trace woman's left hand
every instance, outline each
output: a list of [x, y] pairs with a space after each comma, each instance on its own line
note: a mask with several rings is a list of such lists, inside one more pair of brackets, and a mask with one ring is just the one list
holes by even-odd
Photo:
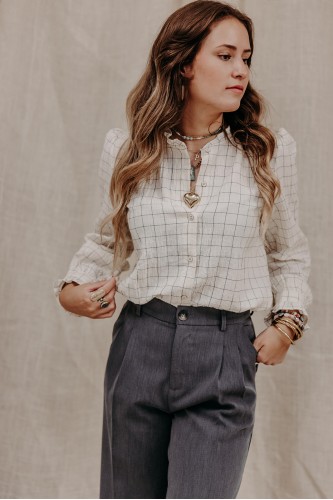
[[[282, 363], [291, 344], [287, 337], [274, 326], [269, 326], [258, 335], [253, 343], [256, 350], [259, 351], [257, 355], [257, 362], [271, 365]], [[279, 326], [293, 339], [293, 334], [292, 330], [284, 325]]]

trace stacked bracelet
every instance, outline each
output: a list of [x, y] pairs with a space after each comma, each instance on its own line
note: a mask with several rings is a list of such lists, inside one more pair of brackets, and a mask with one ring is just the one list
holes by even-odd
[[[301, 313], [297, 310], [289, 310], [280, 310], [273, 314], [272, 325], [274, 326], [288, 337], [292, 344], [294, 344], [294, 341], [299, 339], [302, 337], [304, 328], [304, 318]], [[293, 331], [294, 335], [294, 339], [291, 339], [287, 333], [277, 325], [284, 325], [288, 327]]]
[[274, 326], [279, 330], [286, 336], [287, 336], [291, 343], [292, 344], [294, 344], [294, 341], [290, 338], [288, 334], [275, 323], [273, 326]]

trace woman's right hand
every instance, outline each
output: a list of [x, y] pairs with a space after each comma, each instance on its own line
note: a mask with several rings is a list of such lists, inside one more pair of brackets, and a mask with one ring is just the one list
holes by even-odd
[[[74, 313], [80, 316], [85, 316], [94, 319], [102, 319], [112, 317], [116, 309], [115, 295], [116, 291], [116, 281], [114, 276], [111, 279], [103, 281], [82, 284], [80, 285], [74, 282], [69, 283], [63, 287], [59, 295], [59, 301], [63, 308], [70, 312]], [[108, 307], [104, 308], [100, 308], [100, 301], [92, 301], [90, 297], [91, 292], [99, 290], [101, 287], [105, 291], [103, 294], [103, 300], [110, 303]]]

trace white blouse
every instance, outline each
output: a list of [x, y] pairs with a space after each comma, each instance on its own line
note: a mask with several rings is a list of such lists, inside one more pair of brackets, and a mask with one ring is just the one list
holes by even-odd
[[284, 308], [301, 310], [305, 318], [305, 329], [309, 329], [307, 307], [312, 301], [312, 294], [307, 281], [310, 273], [310, 256], [307, 238], [300, 228], [298, 220], [297, 171], [295, 160], [297, 143], [283, 127], [277, 131], [277, 147], [270, 165], [281, 181], [282, 194], [275, 203], [271, 220], [266, 236], [273, 250], [267, 255], [259, 233], [259, 218], [262, 201], [248, 161], [242, 151], [229, 144], [223, 132], [201, 149], [202, 161], [196, 183], [196, 191], [202, 199], [191, 209], [184, 202], [183, 195], [190, 190], [190, 160], [185, 144], [177, 139], [170, 139], [171, 133], [165, 133], [168, 144], [167, 152], [161, 163], [161, 167], [152, 180], [143, 184], [128, 203], [128, 222], [133, 240], [136, 261], [124, 279], [124, 268], [119, 275], [112, 269], [113, 251], [106, 246], [114, 237], [112, 225], [108, 225], [101, 242], [99, 231], [101, 221], [112, 209], [109, 198], [109, 184], [117, 153], [128, 135], [117, 127], [107, 133], [100, 162], [99, 177], [102, 196], [101, 208], [93, 232], [86, 234], [84, 243], [73, 257], [66, 276], [54, 282], [54, 291], [57, 298], [64, 283], [74, 281], [80, 284], [107, 279], [116, 274], [117, 291], [135, 303], [143, 304], [156, 297], [176, 306], [181, 305], [206, 306], [238, 312], [249, 310], [270, 310], [264, 321], [270, 326], [270, 313]]

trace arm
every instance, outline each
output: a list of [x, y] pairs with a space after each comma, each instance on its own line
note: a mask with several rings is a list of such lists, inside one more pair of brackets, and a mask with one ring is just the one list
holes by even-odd
[[[113, 253], [114, 236], [113, 227], [111, 223], [104, 227], [102, 238], [100, 236], [100, 229], [101, 223], [105, 216], [112, 212], [111, 202], [109, 196], [109, 185], [116, 157], [121, 146], [126, 138], [124, 132], [118, 129], [111, 129], [107, 134], [104, 143], [103, 151], [101, 156], [98, 176], [101, 195], [102, 199], [99, 213], [95, 223], [93, 232], [86, 234], [82, 245], [72, 258], [66, 275], [61, 279], [54, 281], [54, 290], [55, 296], [59, 299], [60, 294], [66, 284], [71, 283], [71, 285], [66, 286], [66, 295], [70, 289], [80, 285], [105, 281], [110, 279], [112, 275]], [[127, 270], [130, 262], [126, 261], [122, 271]], [[115, 281], [118, 282], [118, 275]]]
[[[272, 163], [272, 168], [280, 180], [282, 192], [280, 198], [275, 202], [271, 220], [265, 237], [269, 243], [271, 250], [267, 255], [267, 259], [274, 298], [274, 304], [272, 309], [265, 319], [267, 325], [271, 325], [271, 314], [280, 309], [297, 309], [302, 312], [307, 324], [308, 318], [307, 306], [312, 302], [312, 294], [308, 284], [311, 261], [308, 242], [307, 238], [299, 226], [299, 208], [296, 159], [296, 142], [284, 128], [278, 130], [277, 141], [277, 146]], [[305, 329], [309, 329], [309, 325], [305, 324]]]
[[[281, 183], [281, 196], [275, 201], [271, 219], [266, 233], [266, 237], [271, 250], [266, 254], [273, 294], [273, 308], [265, 318], [265, 322], [268, 327], [257, 336], [254, 342], [254, 346], [258, 352], [257, 361], [271, 365], [282, 362], [285, 355], [291, 344], [286, 335], [279, 331], [275, 326], [271, 326], [272, 313], [280, 309], [296, 309], [301, 311], [305, 319], [305, 329], [310, 328], [307, 324], [308, 317], [307, 306], [312, 302], [312, 295], [308, 283], [311, 262], [308, 241], [305, 235], [299, 226], [296, 157], [296, 145], [294, 140], [285, 129], [278, 130], [277, 145], [271, 165]], [[292, 339], [294, 335], [291, 329], [284, 325], [283, 329]]]

